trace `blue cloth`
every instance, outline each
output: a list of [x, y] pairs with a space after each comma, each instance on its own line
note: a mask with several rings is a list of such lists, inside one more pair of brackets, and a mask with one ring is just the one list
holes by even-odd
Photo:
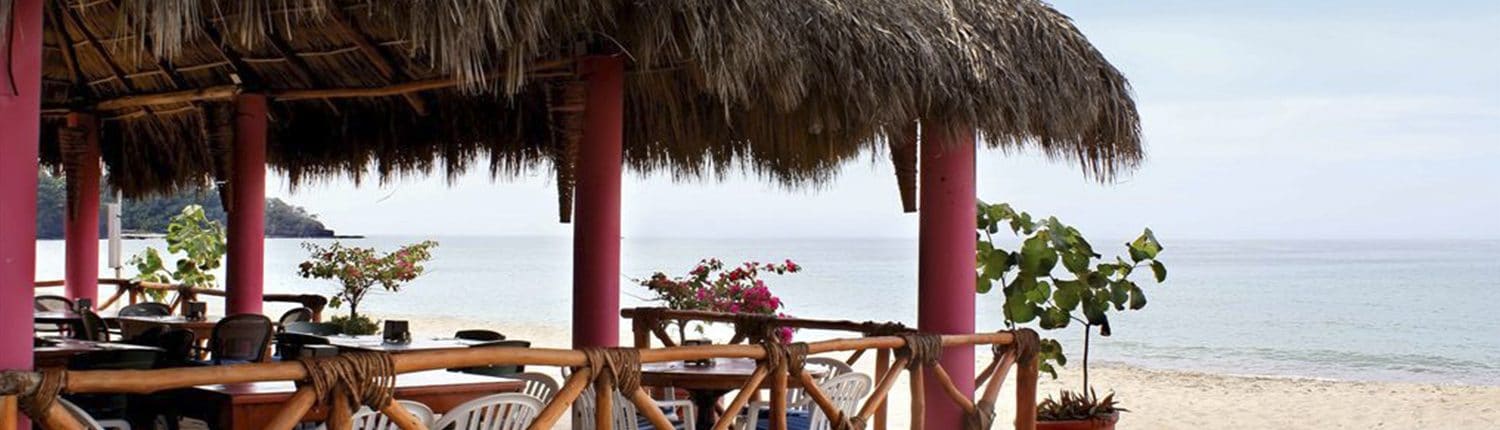
[[[787, 430], [808, 430], [811, 426], [811, 413], [806, 411], [790, 411], [787, 415]], [[757, 422], [757, 430], [770, 430], [770, 412], [768, 410], [760, 412], [760, 416]]]

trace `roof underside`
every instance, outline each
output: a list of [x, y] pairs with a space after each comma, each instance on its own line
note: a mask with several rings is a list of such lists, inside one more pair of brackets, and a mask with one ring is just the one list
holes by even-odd
[[1107, 178], [1135, 166], [1142, 156], [1137, 113], [1126, 81], [1060, 12], [1037, 0], [614, 1], [606, 0], [501, 1], [497, 0], [46, 0], [43, 159], [58, 165], [57, 133], [68, 111], [95, 111], [104, 120], [101, 140], [112, 183], [132, 195], [200, 185], [225, 175], [230, 94], [259, 91], [273, 96], [269, 163], [295, 180], [343, 174], [358, 178], [373, 169], [382, 176], [440, 172], [453, 176], [477, 166], [505, 176], [534, 166], [569, 172], [569, 147], [578, 132], [578, 54], [602, 49], [627, 55], [625, 158], [633, 169], [693, 177], [723, 173], [740, 166], [787, 185], [814, 184], [829, 177], [840, 163], [882, 146], [917, 120], [976, 128], [989, 147], [1039, 149], [1048, 155], [1076, 162], [1096, 177]]

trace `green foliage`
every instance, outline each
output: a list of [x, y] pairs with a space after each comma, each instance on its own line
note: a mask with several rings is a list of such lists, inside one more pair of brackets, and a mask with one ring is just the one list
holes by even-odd
[[430, 248], [437, 247], [437, 242], [427, 241], [405, 246], [394, 252], [382, 255], [372, 248], [346, 246], [336, 241], [327, 247], [305, 242], [302, 246], [310, 252], [310, 259], [299, 264], [299, 275], [304, 278], [338, 280], [343, 288], [330, 298], [329, 305], [335, 308], [341, 307], [345, 302], [349, 304], [351, 324], [358, 324], [358, 307], [366, 295], [377, 285], [388, 291], [398, 292], [404, 284], [420, 276], [425, 270], [422, 263], [431, 259]]
[[358, 315], [348, 316], [336, 315], [330, 319], [329, 324], [338, 328], [340, 333], [348, 335], [368, 335], [377, 333], [379, 329], [377, 322], [364, 315]]
[[1098, 417], [1108, 416], [1118, 412], [1128, 412], [1128, 410], [1118, 406], [1111, 393], [1103, 398], [1099, 398], [1096, 393], [1091, 390], [1086, 394], [1082, 392], [1062, 391], [1058, 399], [1048, 397], [1037, 404], [1037, 418], [1042, 421], [1058, 421], [1085, 420]]
[[[150, 247], [132, 257], [129, 263], [136, 268], [138, 274], [135, 279], [139, 281], [182, 284], [202, 288], [217, 288], [217, 280], [213, 272], [221, 266], [223, 257], [227, 251], [224, 228], [218, 222], [208, 219], [202, 207], [193, 204], [183, 208], [179, 214], [171, 219], [166, 229], [167, 251], [169, 255], [182, 255], [169, 269], [159, 251]], [[148, 294], [158, 301], [164, 299], [165, 291], [148, 290]]]
[[[1045, 330], [1064, 329], [1075, 323], [1083, 324], [1086, 335], [1096, 326], [1102, 336], [1109, 336], [1112, 330], [1109, 318], [1111, 312], [1142, 309], [1147, 303], [1144, 290], [1130, 277], [1138, 268], [1149, 267], [1157, 283], [1165, 281], [1167, 272], [1164, 264], [1156, 259], [1163, 248], [1149, 229], [1127, 245], [1129, 260], [1119, 257], [1108, 260], [1102, 258], [1076, 228], [1064, 224], [1054, 217], [1037, 219], [1006, 204], [989, 204], [979, 201], [977, 215], [977, 292], [985, 295], [999, 285], [1005, 298], [1003, 310], [1007, 326], [1032, 323]], [[1056, 377], [1056, 368], [1066, 364], [1066, 359], [1059, 344], [1053, 339], [1043, 339], [1040, 369]], [[1019, 249], [1011, 250], [1000, 248], [993, 236], [1007, 230], [1021, 239]], [[1087, 351], [1085, 347], [1084, 365], [1086, 375]]]

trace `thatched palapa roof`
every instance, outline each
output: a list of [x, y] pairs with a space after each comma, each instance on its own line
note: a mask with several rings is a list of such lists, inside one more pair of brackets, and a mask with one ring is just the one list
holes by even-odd
[[345, 173], [358, 178], [372, 168], [382, 176], [440, 171], [452, 176], [476, 166], [502, 176], [540, 165], [567, 172], [569, 138], [577, 133], [580, 92], [575, 59], [583, 52], [614, 51], [627, 56], [625, 157], [631, 169], [690, 177], [722, 173], [737, 165], [786, 184], [816, 183], [834, 173], [838, 164], [867, 151], [883, 151], [887, 138], [900, 136], [916, 120], [974, 127], [991, 148], [1036, 148], [1051, 156], [1076, 162], [1095, 177], [1108, 178], [1135, 165], [1142, 156], [1137, 113], [1126, 81], [1062, 14], [1038, 0], [542, 0], [46, 0], [43, 159], [58, 163], [57, 132], [69, 110], [97, 111], [103, 119], [102, 146], [112, 183], [131, 195], [167, 191], [223, 177], [228, 141], [223, 135], [233, 93], [258, 91], [273, 98], [269, 163], [297, 180]]

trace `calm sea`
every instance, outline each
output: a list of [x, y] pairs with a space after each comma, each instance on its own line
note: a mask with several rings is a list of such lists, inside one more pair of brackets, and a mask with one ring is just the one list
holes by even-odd
[[[1172, 271], [1167, 284], [1146, 286], [1151, 301], [1146, 309], [1113, 317], [1114, 337], [1096, 340], [1096, 360], [1165, 369], [1360, 380], [1500, 384], [1500, 246], [1498, 241], [1170, 241], [1162, 257]], [[712, 256], [728, 261], [793, 259], [805, 267], [804, 273], [767, 280], [798, 316], [915, 322], [916, 248], [914, 240], [868, 240], [626, 239], [623, 248], [624, 278], [648, 276], [652, 271], [684, 272], [701, 258]], [[567, 327], [569, 319], [571, 241], [565, 238], [443, 237], [427, 275], [396, 296], [372, 295], [363, 307], [374, 314], [430, 315], [484, 320], [502, 327], [507, 321]], [[330, 293], [332, 284], [296, 278], [295, 267], [306, 256], [298, 240], [270, 240], [267, 245], [267, 291]], [[62, 243], [57, 241], [39, 241], [38, 279], [60, 279], [62, 274]], [[980, 296], [978, 310], [980, 329], [999, 329], [1000, 295]], [[375, 237], [347, 242], [387, 249], [417, 238]], [[640, 306], [644, 292], [625, 279], [623, 304]], [[1052, 333], [1071, 346], [1082, 342], [1079, 331]], [[162, 246], [158, 241], [126, 241], [127, 256], [148, 245]]]

